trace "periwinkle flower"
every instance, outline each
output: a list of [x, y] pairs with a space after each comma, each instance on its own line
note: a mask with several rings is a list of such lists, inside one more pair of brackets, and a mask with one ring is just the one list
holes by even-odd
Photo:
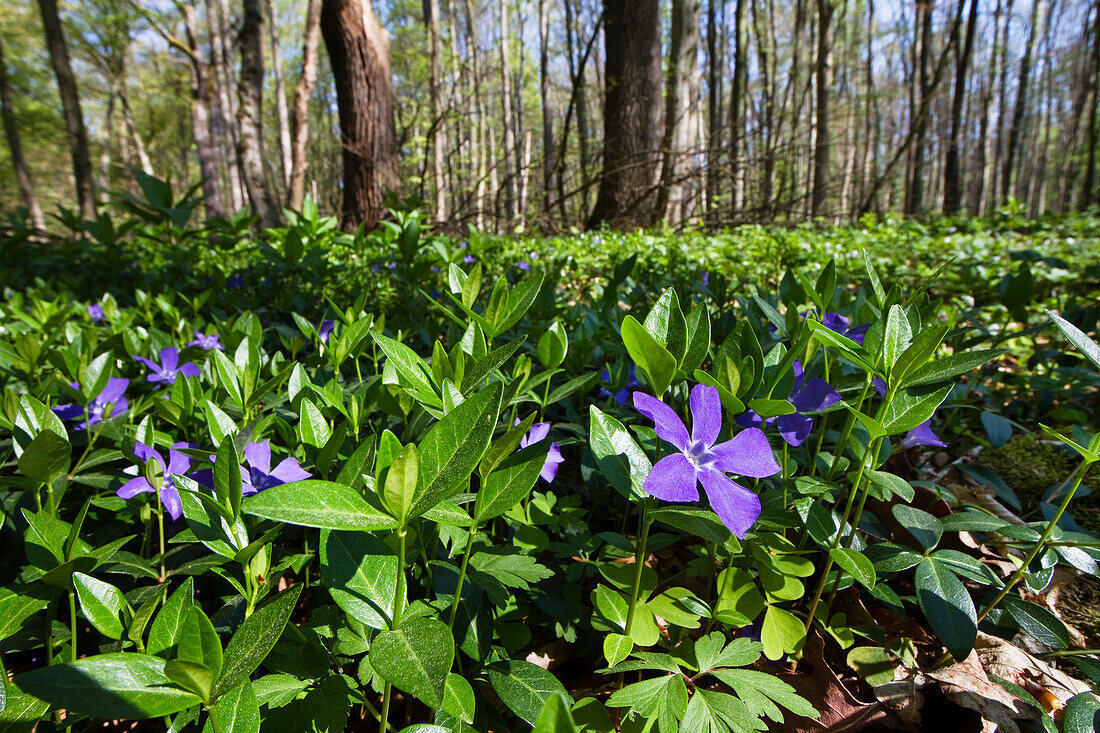
[[[552, 483], [557, 474], [559, 465], [564, 461], [558, 444], [554, 441], [550, 447], [548, 454], [540, 473], [540, 477], [548, 483]], [[549, 423], [534, 423], [526, 435], [521, 439], [520, 444], [521, 449], [542, 441], [548, 436], [551, 427]], [[517, 417], [516, 424], [520, 422]]]
[[529, 263], [525, 261], [521, 261], [517, 263], [517, 267], [522, 270], [527, 271], [525, 270], [530, 270], [531, 267]]
[[941, 447], [946, 447], [947, 443], [943, 441], [932, 432], [929, 419], [909, 431], [899, 444], [899, 451], [918, 446]]
[[199, 331], [195, 331], [193, 340], [187, 343], [187, 346], [196, 346], [206, 350], [215, 350], [224, 351], [224, 348], [220, 341], [218, 333], [213, 333], [206, 335]]
[[244, 283], [243, 275], [235, 274], [228, 279], [226, 286], [229, 289], [236, 289], [242, 287]]
[[[75, 430], [85, 430], [90, 426], [111, 417], [116, 416], [127, 410], [128, 404], [124, 394], [128, 385], [128, 379], [115, 377], [109, 379], [105, 387], [86, 407], [74, 404], [64, 404], [56, 406], [51, 410], [63, 420], [74, 420], [84, 418], [75, 426]], [[79, 384], [74, 382], [71, 386], [79, 389]]]
[[804, 382], [804, 373], [801, 363], [796, 360], [793, 365], [795, 380], [789, 400], [795, 408], [795, 413], [784, 415], [764, 421], [752, 410], [747, 411], [736, 419], [737, 424], [743, 427], [759, 427], [763, 424], [771, 425], [774, 420], [783, 440], [793, 447], [798, 447], [805, 441], [813, 427], [813, 420], [806, 413], [822, 411], [839, 402], [841, 398], [838, 392], [823, 379], [816, 377]]
[[328, 338], [335, 326], [334, 320], [330, 319], [324, 319], [321, 323], [317, 331], [319, 340], [323, 343], [327, 343]]
[[[628, 368], [628, 380], [626, 386], [615, 393], [614, 398], [617, 403], [624, 406], [629, 403], [634, 390], [642, 385], [635, 376], [635, 366], [631, 363]], [[612, 396], [610, 392], [602, 386], [599, 391], [601, 398], [607, 398]], [[610, 382], [610, 374], [608, 370], [604, 370], [601, 374], [601, 380], [605, 382]]]
[[289, 457], [280, 462], [273, 470], [271, 466], [271, 447], [268, 441], [251, 442], [246, 445], [244, 453], [248, 468], [240, 467], [243, 485], [242, 495], [246, 496], [260, 492], [277, 485], [308, 479], [311, 475], [302, 468], [295, 458]]
[[[160, 501], [173, 520], [178, 520], [182, 514], [182, 507], [178, 490], [171, 478], [171, 474], [181, 475], [191, 467], [191, 459], [176, 448], [190, 447], [187, 443], [176, 443], [170, 449], [167, 464], [161, 454], [153, 448], [140, 442], [135, 445], [134, 453], [141, 461], [148, 462], [153, 459], [160, 465], [163, 477], [159, 491]], [[130, 499], [140, 493], [151, 493], [156, 490], [143, 473], [127, 482], [115, 492], [121, 499]]]
[[475, 257], [471, 255], [465, 255], [462, 259], [463, 263], [470, 264], [476, 261]]
[[698, 483], [702, 483], [712, 507], [725, 526], [741, 539], [760, 515], [761, 505], [757, 495], [728, 478], [727, 473], [756, 478], [772, 476], [781, 470], [762, 431], [756, 427], [743, 430], [728, 441], [715, 445], [722, 427], [722, 409], [717, 389], [697, 383], [690, 395], [692, 430], [690, 437], [683, 422], [672, 409], [659, 400], [640, 391], [632, 396], [635, 408], [654, 422], [656, 434], [680, 451], [661, 458], [644, 481], [643, 488], [649, 495], [669, 502], [691, 502], [699, 499]]
[[822, 323], [829, 329], [850, 339], [859, 345], [862, 345], [866, 333], [869, 329], [871, 324], [864, 324], [849, 328], [850, 322], [848, 318], [836, 313], [828, 312], [823, 316]]
[[88, 304], [86, 309], [87, 313], [93, 322], [97, 323], [105, 319], [105, 313], [103, 308], [99, 303]]
[[160, 364], [139, 356], [132, 357], [148, 366], [151, 371], [146, 378], [148, 382], [174, 384], [177, 375], [181, 374], [186, 377], [198, 377], [201, 373], [199, 369], [193, 362], [187, 362], [179, 366], [178, 359], [178, 350], [174, 347], [167, 347], [159, 352]]
[[704, 286], [709, 286], [709, 271], [702, 272], [701, 281]]

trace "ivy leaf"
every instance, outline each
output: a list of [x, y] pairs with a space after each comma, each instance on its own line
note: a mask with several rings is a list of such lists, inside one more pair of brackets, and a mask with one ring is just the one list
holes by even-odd
[[915, 584], [918, 602], [928, 621], [937, 635], [957, 661], [965, 659], [973, 648], [977, 632], [977, 620], [975, 607], [967, 590], [946, 565], [926, 556], [916, 567]]
[[548, 671], [532, 663], [521, 660], [504, 660], [493, 664], [486, 668], [486, 673], [493, 689], [508, 708], [531, 726], [535, 724], [547, 700], [553, 695], [557, 695], [572, 704], [571, 697], [558, 679]]

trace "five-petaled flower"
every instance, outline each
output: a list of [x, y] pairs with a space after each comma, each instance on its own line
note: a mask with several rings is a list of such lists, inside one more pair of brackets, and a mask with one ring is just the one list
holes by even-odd
[[531, 266], [528, 262], [524, 261], [520, 261], [517, 265], [519, 269], [524, 270], [530, 270]]
[[[559, 465], [564, 461], [558, 444], [554, 441], [550, 447], [549, 452], [540, 473], [540, 477], [548, 483], [552, 483], [557, 474]], [[521, 439], [520, 444], [521, 449], [543, 440], [548, 436], [550, 429], [550, 423], [534, 423], [526, 435]], [[517, 417], [516, 424], [520, 422]]]
[[319, 327], [317, 332], [320, 342], [327, 344], [328, 339], [335, 326], [334, 320], [330, 319], [323, 319]]
[[206, 335], [199, 331], [195, 331], [193, 340], [187, 343], [187, 346], [196, 346], [206, 350], [215, 350], [224, 351], [224, 348], [220, 341], [218, 333], [213, 333]]
[[132, 357], [150, 368], [151, 372], [146, 377], [147, 381], [174, 384], [177, 374], [181, 374], [186, 377], [198, 377], [201, 373], [199, 369], [193, 362], [186, 362], [182, 365], [178, 365], [178, 350], [174, 347], [168, 347], [161, 350], [159, 354], [160, 364], [139, 356]]
[[[178, 520], [182, 514], [182, 507], [178, 490], [171, 478], [172, 474], [181, 475], [190, 468], [191, 460], [188, 456], [176, 449], [190, 446], [186, 443], [176, 443], [170, 449], [167, 464], [161, 454], [153, 448], [139, 442], [134, 449], [135, 456], [145, 463], [154, 460], [160, 465], [163, 477], [159, 489], [160, 501], [173, 520]], [[146, 476], [142, 474], [126, 482], [116, 493], [120, 498], [129, 499], [140, 493], [151, 493], [156, 490]]]
[[86, 309], [87, 313], [94, 323], [97, 323], [105, 319], [105, 313], [102, 305], [96, 303], [88, 305]]
[[934, 434], [930, 426], [931, 419], [929, 419], [909, 431], [899, 443], [899, 450], [905, 450], [912, 447], [921, 446], [944, 447], [948, 444]]
[[[85, 430], [91, 425], [98, 423], [107, 418], [119, 415], [129, 407], [124, 394], [128, 385], [128, 379], [114, 377], [109, 379], [107, 384], [99, 395], [95, 396], [87, 406], [72, 404], [62, 404], [53, 408], [53, 412], [64, 420], [84, 419], [74, 427], [78, 430]], [[78, 383], [74, 383], [70, 386], [79, 389]]]
[[295, 458], [289, 457], [280, 462], [273, 470], [271, 466], [271, 447], [268, 441], [251, 442], [246, 445], [244, 453], [248, 468], [240, 467], [243, 485], [242, 495], [246, 496], [260, 492], [277, 485], [308, 479], [311, 475], [302, 468]]
[[743, 427], [759, 427], [765, 423], [769, 425], [775, 420], [781, 437], [790, 445], [796, 447], [802, 444], [812, 430], [813, 420], [804, 413], [823, 411], [840, 401], [840, 395], [823, 379], [814, 377], [804, 383], [804, 375], [801, 363], [796, 360], [793, 366], [795, 380], [789, 400], [796, 412], [763, 421], [755, 411], [748, 410], [736, 419], [737, 424]]
[[773, 476], [781, 470], [761, 429], [751, 428], [742, 431], [728, 441], [715, 445], [722, 427], [722, 409], [717, 389], [698, 383], [689, 395], [693, 429], [690, 436], [683, 422], [672, 409], [656, 398], [638, 391], [633, 395], [634, 407], [654, 422], [656, 434], [680, 451], [661, 458], [644, 481], [643, 489], [652, 496], [670, 502], [688, 502], [700, 499], [697, 484], [701, 483], [717, 516], [737, 537], [742, 538], [761, 513], [761, 504], [757, 495], [728, 478], [727, 473], [754, 478]]

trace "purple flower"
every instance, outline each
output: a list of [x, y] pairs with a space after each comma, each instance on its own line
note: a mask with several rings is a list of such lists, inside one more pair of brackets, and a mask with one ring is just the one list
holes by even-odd
[[[558, 444], [554, 442], [550, 447], [549, 452], [540, 473], [540, 477], [548, 483], [552, 483], [557, 474], [559, 465], [564, 461]], [[521, 439], [520, 444], [521, 449], [543, 440], [549, 435], [550, 423], [534, 423], [526, 435]], [[517, 417], [515, 424], [520, 422]]]
[[87, 313], [95, 324], [105, 319], [105, 315], [103, 307], [99, 303], [88, 304], [86, 309]]
[[318, 338], [323, 343], [327, 343], [328, 338], [335, 326], [334, 320], [330, 319], [324, 319], [321, 323], [318, 329]]
[[737, 424], [745, 428], [759, 427], [763, 424], [770, 425], [774, 420], [777, 424], [780, 435], [790, 446], [797, 447], [803, 443], [813, 428], [813, 420], [804, 413], [823, 411], [841, 400], [839, 393], [823, 379], [815, 377], [804, 383], [804, 375], [801, 363], [796, 360], [793, 366], [795, 381], [789, 400], [795, 408], [796, 412], [763, 421], [758, 414], [751, 410], [744, 413], [736, 419]]
[[471, 255], [466, 255], [462, 258], [463, 263], [469, 264], [475, 262], [475, 258]]
[[160, 364], [139, 356], [132, 357], [150, 368], [151, 372], [146, 378], [148, 382], [160, 382], [170, 384], [174, 384], [177, 374], [181, 374], [186, 377], [198, 377], [201, 373], [197, 366], [191, 362], [187, 362], [182, 365], [178, 365], [178, 350], [174, 347], [168, 347], [161, 350], [159, 354]]
[[899, 444], [899, 450], [905, 450], [912, 447], [921, 446], [944, 447], [948, 444], [933, 433], [930, 427], [930, 420], [928, 420], [909, 431]]
[[530, 264], [525, 261], [520, 261], [517, 265], [519, 269], [524, 270], [530, 270]]
[[308, 479], [312, 475], [302, 469], [296, 459], [288, 457], [271, 470], [271, 447], [269, 441], [251, 442], [246, 445], [244, 453], [248, 468], [240, 467], [243, 484], [243, 495], [246, 496], [260, 492], [277, 485]]
[[233, 289], [240, 288], [244, 283], [243, 275], [235, 274], [228, 279], [226, 286], [229, 289]]
[[439, 272], [440, 270], [441, 269], [437, 266], [433, 266], [429, 269], [433, 272]]
[[213, 332], [209, 335], [205, 335], [201, 332], [195, 331], [193, 340], [187, 343], [187, 346], [197, 346], [205, 350], [214, 350], [225, 351], [219, 339], [219, 335]]
[[371, 264], [370, 270], [373, 274], [377, 274], [380, 273], [380, 266], [376, 264], [372, 265]]
[[751, 428], [742, 431], [728, 441], [714, 446], [722, 428], [722, 410], [718, 390], [698, 383], [691, 391], [690, 404], [693, 425], [690, 437], [687, 428], [672, 409], [659, 400], [642, 392], [636, 392], [633, 397], [635, 408], [654, 422], [656, 434], [680, 451], [660, 459], [645, 480], [643, 488], [648, 494], [664, 501], [689, 502], [699, 500], [697, 484], [701, 482], [713, 508], [719, 518], [737, 537], [742, 538], [759, 516], [762, 507], [757, 495], [728, 478], [727, 473], [756, 478], [772, 476], [781, 470], [761, 429]]
[[[619, 390], [614, 396], [615, 401], [621, 405], [627, 405], [630, 401], [634, 389], [641, 386], [635, 375], [635, 366], [631, 363], [628, 368], [628, 380], [626, 386]], [[601, 386], [599, 393], [602, 398], [607, 398], [612, 396], [610, 392]], [[601, 380], [605, 382], [610, 382], [610, 375], [608, 370], [604, 370], [601, 374]]]
[[869, 329], [871, 324], [863, 324], [849, 329], [849, 319], [839, 314], [830, 312], [825, 314], [822, 320], [823, 324], [829, 329], [850, 339], [859, 345], [862, 345], [866, 333]]
[[[128, 404], [124, 394], [128, 384], [128, 379], [122, 378], [110, 378], [104, 389], [86, 407], [74, 404], [65, 404], [54, 407], [52, 411], [64, 420], [84, 419], [75, 426], [75, 430], [85, 430], [91, 425], [98, 423], [107, 418], [119, 415], [128, 409]], [[79, 389], [79, 384], [74, 382], [71, 386]]]
[[396, 262], [391, 262], [387, 264], [387, 268], [390, 269], [394, 269], [398, 266]]
[[709, 271], [702, 273], [702, 278], [701, 278], [703, 286], [709, 286]]
[[[135, 455], [144, 462], [154, 460], [161, 465], [163, 477], [159, 492], [161, 502], [173, 520], [178, 520], [182, 514], [181, 502], [177, 488], [171, 478], [171, 474], [181, 475], [189, 469], [191, 464], [190, 458], [175, 448], [190, 447], [187, 443], [175, 443], [169, 451], [169, 458], [167, 463], [158, 451], [140, 442], [135, 445]], [[140, 475], [126, 482], [116, 493], [120, 498], [129, 499], [140, 493], [151, 493], [156, 490], [144, 475]]]

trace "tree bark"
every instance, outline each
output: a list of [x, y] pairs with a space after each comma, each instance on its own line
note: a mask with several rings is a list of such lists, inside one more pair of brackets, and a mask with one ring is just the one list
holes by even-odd
[[503, 140], [503, 170], [504, 216], [510, 222], [515, 219], [517, 212], [517, 202], [516, 183], [512, 161], [516, 144], [515, 118], [512, 101], [512, 78], [509, 37], [513, 32], [509, 24], [507, 8], [507, 0], [498, 0], [499, 17], [501, 33], [499, 46]]
[[540, 49], [539, 72], [540, 97], [542, 110], [543, 183], [543, 213], [547, 224], [550, 220], [552, 195], [554, 188], [554, 176], [557, 169], [553, 125], [554, 114], [550, 92], [550, 76], [549, 19], [548, 0], [538, 0]]
[[821, 215], [826, 201], [829, 175], [830, 151], [829, 106], [833, 76], [833, 28], [832, 19], [833, 11], [832, 0], [817, 0], [818, 32], [817, 56], [815, 69], [816, 79], [816, 138], [814, 152], [814, 170], [811, 207], [811, 217], [815, 218]]
[[263, 52], [262, 47], [264, 16], [260, 0], [243, 0], [243, 19], [238, 38], [241, 56], [241, 65], [238, 90], [238, 125], [240, 133], [237, 150], [245, 185], [253, 212], [263, 227], [273, 227], [279, 224], [279, 215], [266, 173], [262, 129]]
[[1096, 158], [1098, 98], [1100, 98], [1100, 41], [1100, 0], [1096, 1], [1094, 9], [1094, 18], [1091, 53], [1091, 66], [1088, 83], [1088, 93], [1089, 97], [1086, 127], [1086, 169], [1078, 203], [1078, 209], [1085, 209], [1094, 202], [1096, 171]]
[[698, 64], [700, 0], [673, 0], [665, 116], [666, 122], [664, 138], [661, 180], [656, 207], [656, 217], [665, 217], [670, 226], [677, 229], [683, 222], [686, 215], [684, 209], [692, 184], [688, 179], [688, 165], [697, 133], [695, 108], [699, 97]]
[[978, 16], [979, 0], [971, 0], [966, 35], [958, 58], [951, 116], [951, 124], [945, 162], [944, 185], [944, 214], [954, 214], [960, 209], [962, 201], [962, 190], [959, 139], [962, 125], [962, 116], [966, 93], [966, 85]]
[[234, 90], [235, 82], [230, 48], [226, 41], [228, 30], [226, 0], [206, 0], [211, 49], [211, 66], [214, 71], [214, 79], [217, 90], [217, 103], [214, 107], [212, 119], [212, 136], [222, 145], [221, 156], [224, 162], [229, 194], [230, 205], [234, 213], [239, 211], [244, 207], [247, 197], [243, 183], [237, 151], [239, 136]]
[[0, 39], [0, 113], [20, 191], [27, 209], [29, 221], [33, 228], [40, 231], [45, 230], [45, 218], [36, 196], [23, 154], [12, 101], [7, 68], [3, 50], [2, 39]]
[[723, 43], [719, 40], [717, 11], [719, 0], [708, 0], [707, 17], [708, 100], [707, 111], [707, 159], [706, 192], [704, 207], [706, 220], [713, 225], [716, 221], [718, 214], [717, 200], [720, 194], [719, 161], [721, 140], [720, 133], [722, 114], [722, 72], [723, 60], [722, 55]]
[[[931, 94], [930, 73], [930, 66], [932, 35], [932, 20], [934, 0], [917, 0], [917, 26], [915, 32], [917, 39], [918, 49], [914, 74], [918, 82], [920, 107], [927, 109]], [[904, 209], [906, 214], [911, 216], [922, 212], [924, 195], [924, 160], [928, 121], [928, 114], [915, 113], [913, 119], [913, 151], [911, 172]]]
[[657, 216], [655, 187], [660, 161], [661, 119], [661, 57], [659, 0], [604, 0], [605, 70], [603, 171], [595, 205], [587, 223], [588, 228], [596, 228], [603, 222], [621, 229], [652, 226]]
[[304, 37], [302, 71], [295, 92], [292, 121], [293, 125], [293, 136], [290, 178], [287, 195], [287, 208], [297, 211], [301, 209], [304, 201], [305, 179], [308, 164], [307, 155], [309, 140], [309, 102], [316, 84], [320, 27], [321, 0], [308, 0]]
[[446, 131], [441, 94], [441, 49], [440, 8], [438, 0], [424, 0], [423, 5], [424, 18], [429, 37], [429, 90], [432, 112], [432, 125], [431, 138], [435, 195], [435, 221], [444, 223], [449, 217], [447, 202], [447, 185], [445, 173], [445, 157], [447, 153]]
[[79, 210], [83, 220], [96, 220], [95, 188], [87, 135], [83, 120], [76, 80], [72, 70], [68, 49], [57, 8], [56, 0], [38, 0], [48, 52], [58, 85], [74, 175]]
[[1027, 101], [1029, 79], [1036, 40], [1041, 33], [1041, 20], [1046, 17], [1042, 11], [1046, 0], [1034, 0], [1032, 10], [1028, 37], [1021, 63], [1017, 83], [1017, 95], [1005, 153], [1005, 163], [1002, 178], [1001, 196], [1002, 202], [1006, 202], [1012, 194], [1013, 174], [1022, 132], [1025, 109]]
[[272, 56], [272, 71], [275, 81], [275, 95], [278, 126], [280, 159], [283, 186], [285, 190], [289, 190], [293, 165], [290, 121], [287, 100], [287, 93], [278, 34], [278, 24], [276, 20], [276, 9], [274, 0], [267, 0], [267, 11], [270, 28], [270, 40]]
[[204, 198], [204, 207], [208, 218], [225, 217], [225, 211], [219, 184], [217, 143], [211, 135], [209, 109], [210, 89], [197, 37], [195, 13], [193, 7], [189, 5], [184, 7], [185, 32], [188, 46], [187, 53], [190, 72], [191, 119], [192, 135], [195, 141]]
[[321, 29], [332, 66], [337, 95], [343, 153], [343, 202], [340, 221], [345, 229], [353, 230], [362, 223], [369, 230], [376, 225], [382, 211], [384, 192], [399, 188], [397, 148], [389, 54], [390, 36], [379, 24], [368, 0], [322, 0]]
[[748, 84], [747, 21], [748, 0], [737, 0], [735, 8], [734, 31], [734, 65], [730, 99], [730, 163], [729, 167], [732, 192], [731, 200], [734, 219], [743, 212], [747, 198], [745, 190], [744, 165], [744, 144], [747, 101], [746, 94]]

